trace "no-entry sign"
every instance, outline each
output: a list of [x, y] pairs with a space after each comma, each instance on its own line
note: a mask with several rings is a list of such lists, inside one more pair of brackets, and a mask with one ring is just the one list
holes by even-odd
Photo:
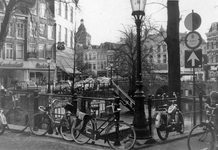
[[185, 19], [185, 26], [188, 30], [193, 31], [199, 28], [201, 24], [201, 19], [200, 15], [199, 15], [196, 13], [193, 12], [189, 14]]

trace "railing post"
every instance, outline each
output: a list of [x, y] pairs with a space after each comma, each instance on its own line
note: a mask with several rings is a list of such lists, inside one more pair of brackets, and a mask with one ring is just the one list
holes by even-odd
[[202, 111], [203, 113], [202, 104], [202, 100], [203, 96], [202, 91], [200, 91], [199, 96], [199, 103], [200, 107], [199, 105], [200, 113], [200, 122], [202, 122], [202, 113], [203, 115]]
[[38, 104], [39, 106], [38, 101], [38, 92], [36, 91], [34, 91], [34, 103], [33, 101], [34, 107], [34, 114], [38, 112]]
[[[114, 107], [115, 111], [117, 111], [118, 108], [120, 108], [119, 102], [120, 104], [120, 99], [117, 95], [115, 98], [115, 102], [114, 100], [115, 104], [115, 109]], [[115, 115], [117, 120], [119, 121], [120, 117], [120, 113], [116, 113], [116, 115]]]
[[71, 104], [73, 105], [75, 109], [74, 108], [73, 112], [75, 115], [77, 111], [77, 94], [75, 92], [72, 98]]
[[150, 94], [148, 97], [148, 113], [149, 119], [148, 117], [149, 121], [149, 128], [150, 136], [152, 136], [152, 111], [151, 113], [152, 109], [151, 111], [152, 105], [152, 99]]

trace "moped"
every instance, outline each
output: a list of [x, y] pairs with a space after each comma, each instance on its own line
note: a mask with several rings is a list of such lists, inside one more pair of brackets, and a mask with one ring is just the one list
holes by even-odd
[[167, 139], [169, 134], [169, 132], [173, 132], [175, 131], [181, 133], [179, 134], [183, 134], [184, 132], [184, 121], [183, 116], [176, 103], [175, 103], [177, 100], [176, 94], [174, 92], [174, 98], [172, 99], [167, 98], [166, 94], [164, 93], [162, 96], [162, 100], [167, 100], [170, 104], [171, 105], [165, 104], [158, 107], [157, 115], [155, 121], [155, 125], [158, 137], [163, 141]]

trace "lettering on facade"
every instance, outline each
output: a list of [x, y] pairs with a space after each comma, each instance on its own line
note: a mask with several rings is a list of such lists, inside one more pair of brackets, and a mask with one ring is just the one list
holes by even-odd
[[22, 63], [17, 63], [19, 62], [11, 63], [12, 62], [6, 63], [2, 61], [1, 63], [0, 61], [0, 67], [22, 67], [25, 65]]
[[48, 68], [48, 65], [46, 64], [41, 64], [37, 63], [36, 66], [36, 68]]

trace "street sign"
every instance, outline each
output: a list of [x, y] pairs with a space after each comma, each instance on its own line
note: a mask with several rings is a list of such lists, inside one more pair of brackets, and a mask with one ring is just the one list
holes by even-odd
[[197, 29], [198, 29], [201, 24], [201, 19], [200, 15], [199, 15], [196, 13], [193, 12], [189, 14], [185, 19], [185, 26], [188, 30], [193, 31]]
[[186, 50], [185, 53], [185, 68], [201, 68], [202, 66], [202, 49], [198, 49], [194, 51], [190, 50]]
[[186, 35], [185, 40], [185, 44], [188, 48], [192, 49], [196, 49], [197, 48], [201, 45], [202, 41], [201, 35], [197, 32], [195, 31], [191, 32], [190, 32]]

